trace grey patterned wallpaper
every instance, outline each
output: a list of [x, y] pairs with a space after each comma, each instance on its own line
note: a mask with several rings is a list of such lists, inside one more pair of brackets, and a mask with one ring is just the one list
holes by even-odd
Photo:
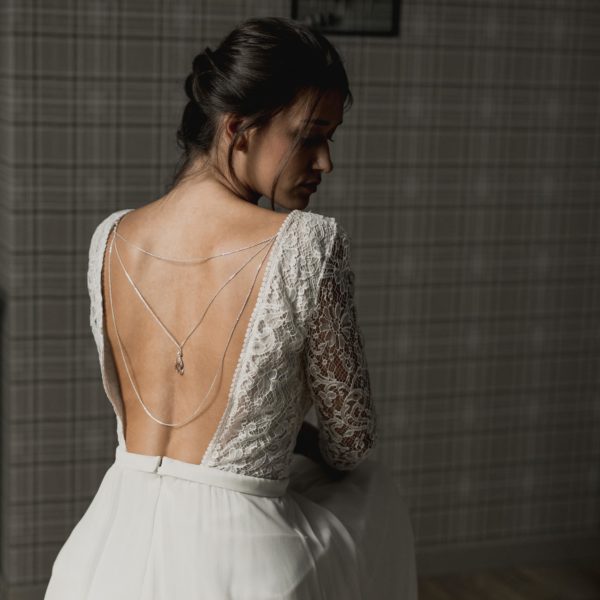
[[[519, 1], [402, 0], [399, 38], [331, 37], [346, 59], [355, 101], [332, 145], [334, 167], [310, 209], [338, 217], [351, 233], [359, 312], [382, 429], [378, 457], [390, 465], [413, 516], [420, 574], [474, 568], [479, 565], [597, 555], [600, 536], [600, 277], [599, 142], [600, 6], [595, 0]], [[113, 457], [116, 442], [114, 416], [102, 389], [97, 356], [88, 321], [87, 252], [93, 228], [112, 211], [147, 203], [161, 195], [177, 156], [174, 134], [184, 102], [182, 84], [196, 52], [215, 43], [238, 22], [249, 16], [290, 15], [289, 2], [90, 0], [86, 2], [3, 0], [1, 6], [0, 289], [8, 304], [2, 335], [1, 598], [40, 598], [59, 547], [87, 507]]]

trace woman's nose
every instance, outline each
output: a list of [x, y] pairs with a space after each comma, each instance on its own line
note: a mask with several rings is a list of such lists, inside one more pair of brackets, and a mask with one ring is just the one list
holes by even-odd
[[333, 169], [333, 164], [331, 160], [330, 154], [328, 149], [322, 151], [319, 151], [317, 159], [317, 163], [314, 169], [316, 171], [321, 171], [326, 173], [330, 173]]

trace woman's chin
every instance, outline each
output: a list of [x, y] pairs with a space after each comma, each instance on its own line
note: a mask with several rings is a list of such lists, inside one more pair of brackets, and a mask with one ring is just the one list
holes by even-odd
[[305, 202], [303, 203], [308, 203], [313, 195], [316, 193], [316, 188], [303, 186], [298, 186], [298, 191], [296, 195], [299, 198]]

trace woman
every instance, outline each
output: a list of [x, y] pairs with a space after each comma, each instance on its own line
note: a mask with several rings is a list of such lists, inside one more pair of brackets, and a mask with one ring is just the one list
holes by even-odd
[[[118, 447], [94, 499], [58, 553], [45, 600], [193, 599], [416, 599], [413, 538], [409, 518], [388, 470], [368, 456], [377, 439], [376, 418], [362, 340], [355, 316], [348, 236], [337, 220], [304, 210], [324, 173], [332, 172], [328, 143], [342, 122], [345, 100], [353, 101], [339, 54], [322, 35], [290, 19], [249, 19], [231, 32], [214, 52], [207, 49], [196, 57], [184, 87], [189, 98], [178, 134], [184, 156], [166, 196], [137, 209], [118, 210], [99, 224], [91, 239], [88, 276], [92, 327], [99, 354], [103, 384], [116, 414]], [[271, 198], [271, 210], [257, 206], [260, 196]], [[303, 419], [313, 409], [318, 428]]]

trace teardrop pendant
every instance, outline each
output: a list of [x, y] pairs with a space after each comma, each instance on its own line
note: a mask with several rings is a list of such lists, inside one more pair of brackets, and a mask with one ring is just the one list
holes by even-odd
[[182, 350], [181, 347], [178, 351], [177, 355], [177, 359], [175, 364], [175, 368], [180, 375], [184, 375], [184, 366]]

